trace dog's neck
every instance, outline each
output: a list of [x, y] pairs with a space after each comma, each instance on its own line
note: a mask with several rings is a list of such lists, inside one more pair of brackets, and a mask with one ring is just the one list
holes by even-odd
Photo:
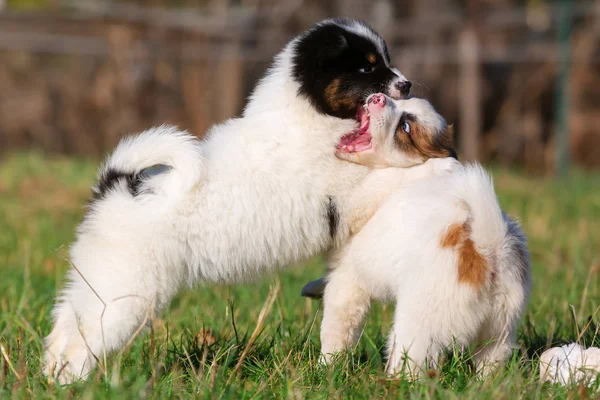
[[[243, 112], [244, 117], [254, 116], [265, 113], [277, 113], [284, 116], [288, 122], [294, 121], [306, 128], [306, 131], [317, 129], [321, 130], [325, 129], [330, 131], [334, 135], [340, 135], [353, 129], [354, 121], [341, 119], [318, 112], [306, 96], [299, 94], [300, 84], [292, 75], [293, 68], [292, 64], [296, 41], [292, 41], [276, 56], [273, 64], [264, 76], [259, 82], [250, 96], [248, 103]], [[283, 120], [278, 123], [285, 123]]]

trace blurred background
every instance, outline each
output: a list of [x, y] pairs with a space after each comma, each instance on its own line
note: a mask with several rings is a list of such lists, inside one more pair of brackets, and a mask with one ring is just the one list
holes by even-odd
[[527, 170], [548, 173], [561, 172], [574, 165], [589, 169], [600, 166], [600, 1], [494, 0], [332, 0], [160, 0], [138, 1], [72, 0], [0, 0], [0, 154], [15, 150], [36, 149], [46, 152], [99, 156], [112, 148], [121, 136], [164, 123], [175, 124], [200, 136], [214, 123], [240, 113], [248, 93], [279, 50], [291, 38], [322, 18], [344, 15], [365, 20], [386, 38], [394, 63], [414, 84], [414, 94], [429, 98], [450, 122], [455, 123], [462, 158], [522, 166]]
[[[571, 343], [600, 346], [600, 15], [600, 0], [280, 0], [159, 0], [137, 1], [70, 0], [0, 0], [0, 347], [0, 397], [47, 398], [56, 392], [61, 397], [117, 398], [162, 397], [216, 396], [289, 398], [336, 397], [420, 397], [454, 398], [468, 392], [468, 398], [497, 398], [500, 392], [507, 398], [593, 398], [584, 386], [541, 388], [537, 378], [537, 354], [550, 345]], [[470, 385], [467, 364], [448, 362], [438, 385], [404, 386], [381, 378], [382, 350], [394, 307], [374, 306], [356, 359], [347, 365], [323, 376], [311, 363], [318, 358], [319, 304], [299, 297], [303, 284], [322, 275], [327, 266], [321, 257], [254, 284], [213, 285], [181, 293], [166, 312], [153, 321], [153, 333], [135, 341], [122, 360], [119, 353], [102, 384], [99, 373], [86, 384], [72, 388], [49, 387], [40, 372], [43, 338], [51, 329], [50, 309], [70, 267], [68, 250], [84, 212], [101, 156], [113, 148], [121, 136], [164, 123], [175, 124], [200, 136], [214, 123], [239, 114], [251, 89], [284, 43], [314, 23], [331, 15], [363, 18], [386, 38], [394, 63], [413, 83], [413, 94], [428, 98], [456, 129], [461, 159], [479, 159], [491, 169], [502, 209], [521, 222], [529, 240], [534, 286], [519, 332], [522, 360], [517, 356], [510, 370], [483, 384]], [[261, 307], [279, 280], [282, 287], [240, 374], [247, 378], [228, 389], [233, 365], [256, 325]], [[218, 341], [207, 353], [209, 336]]]

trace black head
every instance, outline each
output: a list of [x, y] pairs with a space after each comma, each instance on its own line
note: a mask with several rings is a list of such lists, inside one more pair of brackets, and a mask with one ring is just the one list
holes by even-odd
[[406, 98], [410, 90], [410, 83], [395, 69], [391, 65], [386, 43], [376, 32], [363, 22], [347, 19], [334, 19], [324, 21], [316, 25], [299, 38], [294, 48], [293, 63], [293, 76], [300, 84], [300, 94], [307, 97], [319, 112], [341, 118], [355, 118], [358, 108], [371, 93], [383, 92], [393, 98]]

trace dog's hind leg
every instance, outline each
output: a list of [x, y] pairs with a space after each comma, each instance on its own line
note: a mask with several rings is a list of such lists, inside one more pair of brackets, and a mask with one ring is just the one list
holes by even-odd
[[103, 360], [108, 352], [120, 349], [137, 334], [150, 319], [154, 310], [158, 311], [169, 302], [182, 285], [192, 279], [181, 255], [183, 251], [176, 237], [177, 230], [167, 228], [173, 224], [172, 219], [150, 207], [146, 209], [125, 194], [115, 193], [94, 206], [79, 228], [78, 237], [70, 251], [72, 267], [68, 274], [68, 280], [53, 311], [55, 325], [46, 340], [46, 360], [45, 373], [58, 378], [60, 383], [68, 383], [87, 375], [99, 360]]
[[351, 269], [339, 268], [331, 271], [327, 278], [327, 283], [324, 294], [324, 314], [321, 326], [321, 349], [324, 361], [329, 362], [335, 353], [345, 350], [356, 344], [360, 335], [364, 318], [369, 308], [370, 302], [370, 297], [366, 291], [362, 289], [359, 283], [359, 279]]
[[394, 319], [394, 323], [388, 338], [387, 349], [388, 358], [386, 364], [386, 373], [392, 377], [403, 372], [411, 379], [418, 379], [423, 373], [428, 361], [435, 362], [441, 350], [440, 345], [434, 338], [434, 332], [418, 323], [425, 318], [426, 313], [420, 313], [415, 310], [411, 310], [397, 302]]
[[72, 265], [67, 282], [53, 311], [55, 326], [46, 340], [46, 358], [45, 373], [57, 377], [60, 382], [67, 383], [84, 376], [111, 350], [118, 350], [138, 333], [154, 310], [160, 310], [184, 284], [190, 284], [200, 277], [189, 269], [185, 257], [190, 247], [187, 235], [188, 215], [181, 215], [190, 197], [203, 181], [206, 173], [199, 141], [195, 137], [171, 127], [161, 126], [123, 140], [100, 169], [98, 184], [93, 188], [94, 199], [87, 214], [78, 229], [77, 238], [70, 251]]
[[475, 349], [474, 358], [478, 373], [485, 377], [496, 370], [500, 366], [507, 361], [513, 349], [517, 348], [516, 343], [516, 337], [517, 325], [524, 304], [525, 294], [523, 287], [520, 285], [515, 285], [511, 288], [505, 288], [505, 292], [496, 294], [490, 315], [484, 322], [477, 338], [478, 347]]
[[109, 301], [104, 305], [94, 294], [82, 293], [88, 290], [80, 282], [73, 282], [73, 289], [80, 293], [75, 297], [69, 290], [64, 293], [62, 302], [54, 309], [55, 323], [53, 330], [46, 339], [46, 350], [44, 371], [47, 375], [57, 378], [58, 382], [62, 384], [70, 383], [86, 376], [94, 368], [98, 361], [106, 361], [106, 354], [112, 350], [121, 348], [128, 339], [133, 337], [138, 328], [142, 329], [145, 322], [151, 315], [152, 310], [151, 305], [134, 298], [125, 298]]
[[504, 215], [508, 230], [499, 257], [497, 275], [494, 282], [494, 295], [492, 299], [492, 311], [482, 326], [478, 335], [478, 347], [475, 352], [474, 359], [479, 373], [483, 376], [488, 375], [505, 362], [516, 347], [516, 339], [517, 325], [527, 302], [531, 284], [529, 257], [525, 237], [517, 223]]

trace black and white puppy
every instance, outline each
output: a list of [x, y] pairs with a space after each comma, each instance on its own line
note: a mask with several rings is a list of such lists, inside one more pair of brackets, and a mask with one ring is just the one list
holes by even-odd
[[257, 85], [241, 118], [231, 119], [210, 129], [203, 141], [171, 127], [159, 127], [123, 140], [101, 168], [90, 208], [79, 228], [70, 253], [73, 266], [53, 312], [55, 327], [46, 339], [46, 373], [65, 383], [85, 376], [106, 353], [120, 348], [145, 321], [149, 313], [164, 308], [182, 287], [188, 287], [200, 281], [233, 282], [263, 275], [274, 269], [315, 255], [345, 241], [348, 235], [344, 211], [337, 203], [370, 172], [368, 168], [339, 160], [333, 150], [341, 136], [358, 128], [357, 111], [369, 94], [380, 91], [396, 98], [407, 97], [411, 84], [392, 66], [384, 40], [366, 24], [352, 19], [324, 20], [291, 41], [276, 57], [273, 65]]

